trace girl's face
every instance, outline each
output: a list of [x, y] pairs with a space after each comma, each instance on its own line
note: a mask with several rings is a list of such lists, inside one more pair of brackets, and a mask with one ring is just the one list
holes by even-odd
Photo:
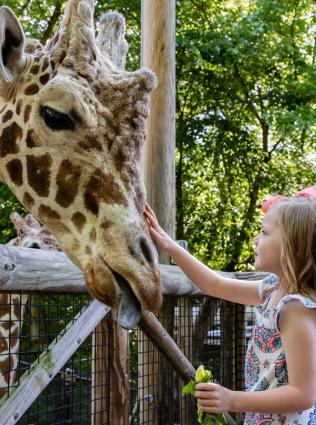
[[256, 269], [280, 275], [281, 269], [280, 259], [281, 251], [281, 234], [279, 228], [276, 223], [276, 219], [275, 212], [272, 210], [266, 214], [262, 222], [262, 229], [261, 234], [254, 238], [255, 250], [255, 262], [254, 264]]

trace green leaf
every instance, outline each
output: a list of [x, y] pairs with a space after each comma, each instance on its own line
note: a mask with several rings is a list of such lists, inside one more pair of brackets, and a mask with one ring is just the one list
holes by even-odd
[[[196, 381], [190, 380], [182, 389], [182, 395], [189, 395], [187, 394], [195, 395], [195, 387], [197, 383], [205, 383], [212, 382], [212, 371], [205, 369], [202, 364], [196, 371]], [[221, 413], [218, 414], [206, 413], [201, 410], [198, 410], [198, 423], [202, 425], [225, 425], [226, 421], [225, 416]]]
[[190, 395], [188, 394], [194, 395], [195, 391], [195, 387], [196, 383], [192, 380], [190, 380], [188, 384], [185, 385], [182, 389], [182, 395]]

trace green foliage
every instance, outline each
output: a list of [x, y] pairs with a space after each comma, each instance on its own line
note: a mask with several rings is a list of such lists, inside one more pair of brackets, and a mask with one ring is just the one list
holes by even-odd
[[10, 220], [10, 216], [11, 212], [15, 211], [25, 215], [27, 211], [23, 207], [14, 196], [6, 185], [0, 183], [0, 243], [3, 244], [7, 242], [15, 236], [15, 230], [12, 225]]
[[[253, 260], [252, 240], [261, 225], [260, 205], [265, 198], [275, 193], [291, 195], [304, 187], [314, 184], [315, 166], [316, 99], [315, 34], [316, 4], [313, 0], [290, 1], [254, 0], [177, 0], [177, 7], [177, 190], [177, 238], [188, 240], [190, 251], [213, 268], [225, 270], [251, 269]], [[5, 4], [11, 7], [20, 19], [27, 35], [44, 41], [51, 36], [60, 21], [67, 0], [47, 0], [39, 1], [5, 0]], [[140, 66], [140, 50], [141, 2], [134, 0], [102, 0], [95, 2], [96, 19], [108, 9], [117, 9], [126, 17], [127, 37], [130, 47], [127, 64], [129, 71]], [[2, 243], [12, 237], [8, 216], [13, 209], [23, 209], [5, 187], [0, 186], [0, 195]]]
[[260, 221], [260, 205], [265, 198], [275, 193], [291, 195], [304, 187], [314, 184], [315, 165], [311, 160], [311, 153], [315, 152], [316, 85], [315, 76], [315, 16], [316, 6], [313, 1], [302, 1], [276, 2], [265, 0], [251, 2], [239, 1], [178, 1], [177, 38], [177, 152], [178, 238], [188, 239], [190, 250], [213, 268], [228, 270], [251, 268], [253, 258], [252, 239], [258, 230]]
[[195, 392], [195, 388], [196, 382], [191, 379], [182, 389], [182, 395], [193, 395], [194, 397]]

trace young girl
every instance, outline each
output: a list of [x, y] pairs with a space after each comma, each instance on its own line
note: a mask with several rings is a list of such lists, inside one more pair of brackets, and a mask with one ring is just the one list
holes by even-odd
[[244, 425], [288, 424], [293, 425], [316, 425], [316, 233], [316, 198], [285, 198], [272, 205], [263, 219], [262, 232], [254, 239], [255, 251], [255, 268], [272, 273], [262, 281], [242, 281], [222, 277], [212, 271], [183, 249], [167, 235], [159, 225], [154, 213], [147, 204], [144, 213], [148, 223], [150, 233], [158, 245], [167, 252], [188, 277], [207, 295], [243, 304], [255, 306], [256, 321], [248, 348], [245, 368], [246, 392], [230, 390], [218, 384], [197, 384], [196, 395], [199, 406], [204, 412], [246, 412]]

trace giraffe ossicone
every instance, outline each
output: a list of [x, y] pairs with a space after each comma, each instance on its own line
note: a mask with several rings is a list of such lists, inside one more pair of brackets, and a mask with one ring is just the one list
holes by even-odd
[[93, 0], [70, 0], [66, 6], [63, 19], [56, 33], [44, 47], [35, 40], [27, 40], [14, 13], [7, 7], [0, 8], [0, 177], [29, 211], [55, 235], [65, 253], [84, 273], [91, 295], [117, 309], [122, 298], [127, 306], [127, 321], [139, 311], [138, 302], [147, 310], [157, 311], [161, 305], [162, 297], [157, 254], [150, 237], [144, 215], [145, 191], [140, 167], [141, 151], [145, 138], [145, 120], [148, 114], [149, 95], [156, 85], [155, 75], [145, 68], [131, 73], [123, 70], [128, 46], [124, 38], [125, 27], [124, 18], [116, 12], [108, 12], [101, 18], [97, 38], [93, 26]]

